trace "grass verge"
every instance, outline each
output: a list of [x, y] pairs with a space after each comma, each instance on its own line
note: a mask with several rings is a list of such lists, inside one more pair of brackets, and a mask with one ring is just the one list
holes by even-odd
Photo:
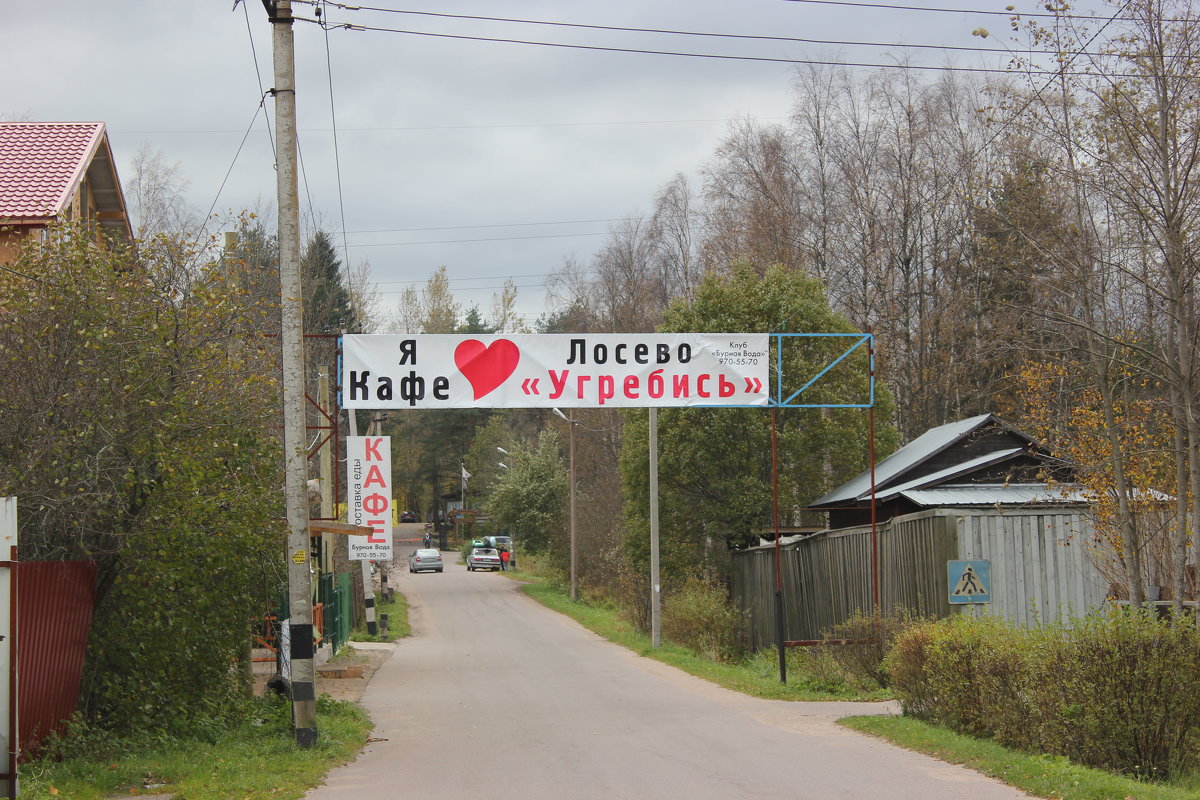
[[[307, 750], [295, 746], [290, 701], [270, 693], [265, 697], [247, 700], [242, 723], [210, 730], [206, 736], [191, 738], [146, 738], [136, 741], [115, 741], [105, 736], [81, 737], [62, 743], [67, 755], [58, 760], [48, 758], [22, 765], [20, 774], [22, 800], [103, 800], [107, 798], [169, 794], [176, 800], [293, 800], [320, 784], [329, 770], [353, 759], [365, 744], [373, 726], [359, 705], [322, 696], [317, 701], [318, 745]], [[401, 593], [395, 593], [392, 602], [379, 601], [376, 613], [389, 615], [389, 635], [370, 637], [362, 630], [352, 631], [352, 641], [393, 641], [410, 635], [407, 601]]]
[[376, 596], [376, 619], [381, 621], [383, 613], [388, 615], [389, 633], [387, 637], [379, 635], [371, 636], [366, 632], [365, 627], [357, 628], [351, 632], [349, 639], [353, 641], [366, 642], [394, 642], [411, 634], [411, 628], [408, 621], [408, 608], [406, 599], [401, 593], [393, 591], [393, 598], [389, 601], [380, 596]]
[[293, 800], [320, 783], [330, 769], [351, 760], [366, 742], [372, 726], [364, 711], [355, 704], [323, 698], [317, 701], [318, 743], [311, 749], [297, 748], [291, 726], [291, 705], [285, 699], [272, 695], [251, 701], [244, 723], [214, 733], [213, 741], [191, 739], [104, 743], [107, 759], [93, 747], [86, 755], [34, 762], [21, 767], [21, 797], [27, 800], [100, 800], [104, 798], [171, 793], [175, 800]]
[[905, 748], [930, 755], [946, 762], [964, 765], [1036, 796], [1058, 800], [1196, 800], [1200, 795], [1200, 776], [1188, 776], [1169, 784], [1140, 781], [1077, 765], [1062, 757], [1025, 754], [1010, 750], [990, 741], [975, 739], [908, 717], [851, 717], [840, 721], [848, 727], [884, 739]]
[[[870, 700], [888, 699], [887, 692], [858, 690], [831, 674], [832, 666], [820, 662], [817, 654], [801, 652], [795, 647], [788, 654], [788, 684], [779, 683], [777, 656], [773, 653], [762, 653], [757, 657], [736, 664], [718, 663], [702, 657], [685, 648], [666, 643], [657, 648], [652, 647], [650, 637], [640, 633], [614, 610], [571, 600], [565, 592], [550, 583], [530, 582], [522, 585], [522, 591], [545, 606], [568, 616], [599, 635], [646, 657], [651, 658], [727, 688], [760, 698], [799, 701]], [[528, 573], [518, 573], [514, 578], [529, 579]]]

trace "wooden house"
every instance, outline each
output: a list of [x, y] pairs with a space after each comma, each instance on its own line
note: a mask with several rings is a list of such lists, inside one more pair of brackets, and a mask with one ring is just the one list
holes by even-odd
[[108, 246], [112, 241], [132, 242], [133, 235], [104, 122], [2, 122], [0, 126], [0, 264], [11, 262], [21, 244], [31, 237], [43, 237], [50, 225], [58, 221], [84, 221], [99, 246]]

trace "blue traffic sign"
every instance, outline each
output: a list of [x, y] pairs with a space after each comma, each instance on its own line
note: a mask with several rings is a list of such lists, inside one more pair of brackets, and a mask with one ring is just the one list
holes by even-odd
[[990, 560], [957, 560], [947, 562], [949, 602], [955, 604], [990, 603], [991, 599]]

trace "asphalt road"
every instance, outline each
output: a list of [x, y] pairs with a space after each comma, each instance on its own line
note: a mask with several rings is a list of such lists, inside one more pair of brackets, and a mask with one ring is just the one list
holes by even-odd
[[[893, 747], [834, 724], [835, 718], [864, 710], [857, 704], [821, 704], [758, 700], [725, 690], [613, 645], [520, 594], [514, 582], [498, 573], [469, 572], [447, 551], [444, 573], [401, 574], [393, 585], [408, 598], [414, 633], [375, 674], [361, 699], [376, 723], [375, 738], [355, 762], [332, 771], [325, 784], [306, 795], [311, 800], [506, 798], [572, 800], [628, 798], [700, 800], [723, 798], [851, 798], [901, 800], [1010, 800], [1027, 796], [968, 770]], [[412, 549], [399, 541], [398, 560]], [[885, 710], [874, 704], [865, 704], [867, 713]]]

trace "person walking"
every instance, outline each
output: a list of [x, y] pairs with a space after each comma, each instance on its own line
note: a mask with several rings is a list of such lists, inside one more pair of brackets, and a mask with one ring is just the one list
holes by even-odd
[[500, 549], [501, 571], [507, 571], [510, 559], [510, 554], [507, 548]]

